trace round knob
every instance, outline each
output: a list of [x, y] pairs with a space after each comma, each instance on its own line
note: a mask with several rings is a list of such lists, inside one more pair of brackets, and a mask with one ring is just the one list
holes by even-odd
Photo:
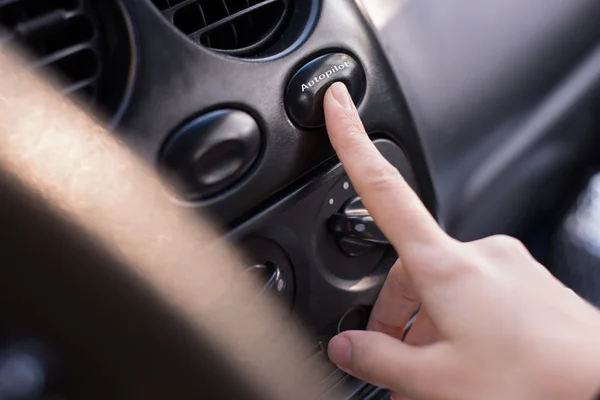
[[358, 104], [364, 95], [366, 88], [366, 81], [364, 69], [355, 58], [343, 53], [332, 53], [318, 57], [302, 67], [290, 80], [285, 92], [285, 103], [290, 118], [298, 125], [305, 128], [317, 128], [325, 125], [325, 118], [323, 109], [324, 97], [327, 90], [333, 83], [338, 81], [342, 82], [347, 86], [354, 101]]
[[186, 125], [172, 136], [165, 145], [161, 157], [161, 168], [183, 197], [190, 201], [203, 200], [218, 194], [241, 180], [254, 164], [259, 155], [261, 146], [261, 135], [259, 127], [253, 117], [243, 111], [235, 110], [218, 110], [210, 113], [196, 119]]
[[265, 283], [259, 294], [260, 295], [268, 291], [279, 293], [284, 293], [288, 286], [286, 278], [279, 267], [271, 263], [266, 263], [252, 266], [248, 269], [248, 273], [258, 275], [260, 280]]
[[384, 245], [389, 245], [389, 242], [380, 230], [359, 197], [357, 197], [348, 201], [342, 208], [339, 213], [334, 214], [329, 220], [329, 229], [333, 236], [337, 239], [340, 249], [346, 254], [353, 257], [359, 256], [371, 251], [374, 247]]

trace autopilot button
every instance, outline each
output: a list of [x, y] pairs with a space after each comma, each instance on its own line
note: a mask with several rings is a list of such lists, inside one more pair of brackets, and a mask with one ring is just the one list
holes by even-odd
[[298, 70], [291, 79], [286, 89], [285, 98], [286, 109], [292, 121], [303, 128], [315, 128], [322, 127], [325, 123], [323, 108], [324, 97], [327, 90], [334, 82], [343, 82], [347, 87], [356, 105], [361, 101], [366, 89], [366, 79], [364, 70], [357, 60], [348, 54], [340, 53], [332, 53], [318, 57]]

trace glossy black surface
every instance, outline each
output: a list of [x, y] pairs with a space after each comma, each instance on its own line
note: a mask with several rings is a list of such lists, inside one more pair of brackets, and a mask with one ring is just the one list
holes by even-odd
[[318, 57], [298, 70], [291, 79], [286, 89], [285, 98], [286, 108], [291, 119], [297, 124], [306, 128], [317, 128], [326, 124], [323, 109], [324, 96], [327, 90], [334, 82], [339, 81], [346, 85], [354, 101], [358, 105], [364, 94], [366, 83], [364, 71], [361, 65], [349, 55], [341, 53], [334, 53]]
[[261, 134], [258, 124], [249, 114], [238, 110], [219, 110], [195, 119], [176, 132], [167, 142], [161, 156], [161, 165], [162, 169], [181, 195], [187, 200], [203, 200], [230, 187], [243, 177], [252, 166], [259, 156], [261, 144]]
[[377, 245], [389, 245], [389, 242], [378, 227], [360, 198], [357, 197], [348, 201], [339, 212], [331, 216], [328, 223], [329, 230], [334, 237], [338, 240], [338, 244], [342, 252], [350, 256], [358, 256], [370, 251]]
[[244, 253], [247, 267], [245, 275], [255, 275], [263, 285], [258, 295], [262, 295], [268, 292], [275, 296], [285, 305], [286, 309], [291, 310], [293, 306], [296, 289], [296, 285], [294, 275], [294, 269], [289, 257], [279, 244], [275, 241], [255, 236], [251, 236], [246, 238], [239, 244]]

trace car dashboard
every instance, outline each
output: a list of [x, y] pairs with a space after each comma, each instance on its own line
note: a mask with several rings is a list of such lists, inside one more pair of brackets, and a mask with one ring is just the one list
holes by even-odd
[[[170, 188], [163, 194], [176, 203], [214, 221], [231, 241], [243, 249], [249, 272], [263, 280], [265, 289], [281, 300], [290, 314], [297, 316], [314, 336], [314, 355], [328, 365], [325, 349], [330, 338], [344, 330], [365, 328], [370, 310], [397, 255], [384, 237], [377, 241], [367, 235], [376, 229], [332, 149], [325, 130], [322, 106], [324, 93], [334, 81], [342, 81], [349, 87], [367, 130], [381, 153], [401, 171], [435, 216], [436, 202], [427, 157], [410, 115], [400, 87], [375, 34], [371, 21], [359, 3], [345, 1], [295, 0], [113, 0], [98, 2], [89, 0], [14, 0], [0, 2], [0, 22], [4, 27], [2, 42], [23, 44], [29, 51], [32, 67], [57, 76], [57, 89], [97, 115], [100, 122], [141, 159], [164, 177]], [[323, 385], [348, 387], [347, 397], [387, 396], [383, 391], [354, 381], [329, 364]], [[366, 232], [352, 228], [367, 222]], [[354, 217], [362, 210], [364, 217]]]

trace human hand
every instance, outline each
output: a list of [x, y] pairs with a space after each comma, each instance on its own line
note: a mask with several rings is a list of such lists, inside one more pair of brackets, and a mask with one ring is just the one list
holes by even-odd
[[[396, 249], [400, 258], [391, 271], [374, 308], [367, 331], [343, 332], [329, 343], [329, 358], [343, 370], [363, 380], [392, 390], [395, 399], [518, 400], [591, 400], [600, 390], [600, 313], [563, 285], [535, 260], [518, 240], [503, 236], [496, 236], [469, 243], [461, 243], [451, 238], [442, 230], [398, 171], [381, 156], [366, 134], [358, 114], [344, 85], [336, 82], [325, 96], [325, 112], [330, 139], [354, 186], [380, 228]], [[423, 306], [405, 341], [401, 341], [404, 328], [419, 304]]]

